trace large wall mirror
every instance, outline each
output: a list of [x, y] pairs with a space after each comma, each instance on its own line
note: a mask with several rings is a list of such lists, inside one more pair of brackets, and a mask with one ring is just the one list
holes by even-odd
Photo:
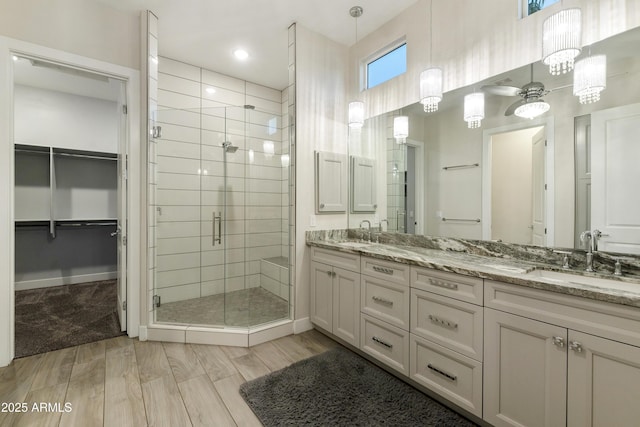
[[[583, 48], [580, 58], [590, 55], [607, 54], [607, 84], [598, 102], [583, 105], [573, 93], [573, 72], [553, 77], [540, 62], [493, 77], [473, 85], [446, 93], [437, 112], [426, 114], [419, 103], [366, 120], [362, 129], [351, 133], [349, 148], [352, 163], [369, 158], [376, 169], [375, 196], [377, 203], [375, 211], [364, 212], [351, 208], [349, 214], [349, 228], [358, 228], [366, 220], [386, 231], [470, 239], [497, 240], [513, 243], [570, 248], [581, 248], [579, 237], [581, 231], [599, 229], [603, 234], [600, 250], [625, 253], [640, 253], [640, 193], [636, 188], [640, 179], [640, 44], [640, 29], [635, 29]], [[541, 82], [549, 93], [542, 97], [551, 106], [549, 111], [532, 120], [504, 113], [522, 97], [485, 88], [485, 116], [479, 128], [469, 129], [463, 118], [464, 96], [487, 86], [524, 86], [532, 81]], [[396, 116], [409, 116], [409, 135], [404, 139], [394, 138], [393, 125]], [[351, 186], [351, 199], [358, 187]]]

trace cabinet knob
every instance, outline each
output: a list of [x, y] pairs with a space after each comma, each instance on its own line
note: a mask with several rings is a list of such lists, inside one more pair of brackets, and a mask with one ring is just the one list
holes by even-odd
[[569, 344], [569, 348], [574, 351], [580, 353], [583, 351], [583, 348], [581, 343], [576, 341], [570, 341]]
[[561, 348], [563, 348], [565, 345], [565, 341], [563, 337], [555, 336], [552, 339], [553, 344]]

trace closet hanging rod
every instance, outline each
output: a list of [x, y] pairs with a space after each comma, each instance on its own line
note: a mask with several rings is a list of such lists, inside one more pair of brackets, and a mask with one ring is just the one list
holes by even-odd
[[474, 222], [479, 223], [482, 221], [478, 218], [474, 219], [469, 219], [451, 218], [447, 218], [443, 217], [442, 220], [443, 222], [448, 221], [468, 222]]
[[472, 164], [465, 164], [461, 165], [447, 166], [443, 167], [443, 170], [458, 169], [465, 168], [478, 167], [479, 165], [479, 163], [474, 163]]

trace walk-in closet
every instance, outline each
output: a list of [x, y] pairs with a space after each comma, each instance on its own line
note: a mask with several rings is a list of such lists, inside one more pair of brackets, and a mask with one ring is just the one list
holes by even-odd
[[14, 199], [15, 239], [15, 328], [16, 358], [93, 341], [121, 334], [126, 324], [123, 298], [126, 272], [119, 262], [123, 248], [122, 229], [127, 226], [123, 216], [126, 191], [125, 158], [121, 156], [124, 127], [123, 83], [109, 77], [36, 59], [16, 56], [14, 60], [14, 96], [15, 176]]

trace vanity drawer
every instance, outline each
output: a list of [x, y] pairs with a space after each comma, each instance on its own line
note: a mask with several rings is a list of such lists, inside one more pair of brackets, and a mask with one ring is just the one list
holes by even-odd
[[405, 375], [409, 375], [409, 332], [401, 329], [379, 320], [365, 314], [361, 314], [361, 350], [372, 356], [378, 360]]
[[483, 305], [483, 280], [479, 278], [461, 275], [460, 274], [438, 271], [432, 269], [416, 267], [411, 267], [411, 286], [423, 290], [475, 304], [479, 305]]
[[315, 247], [311, 247], [311, 259], [314, 261], [349, 270], [355, 272], [360, 272], [360, 255], [326, 249]]
[[440, 395], [477, 416], [482, 418], [482, 386], [483, 374], [482, 363], [464, 356], [430, 341], [411, 334], [410, 343], [411, 358], [410, 367], [410, 378], [434, 392]]
[[410, 267], [409, 265], [386, 261], [376, 259], [364, 256], [362, 256], [361, 263], [361, 272], [372, 277], [376, 277], [391, 282], [409, 287], [410, 277]]
[[411, 289], [411, 332], [479, 361], [483, 361], [483, 307], [416, 289]]
[[361, 311], [367, 314], [401, 328], [407, 330], [409, 329], [409, 318], [410, 296], [409, 287], [365, 275], [361, 275]]

